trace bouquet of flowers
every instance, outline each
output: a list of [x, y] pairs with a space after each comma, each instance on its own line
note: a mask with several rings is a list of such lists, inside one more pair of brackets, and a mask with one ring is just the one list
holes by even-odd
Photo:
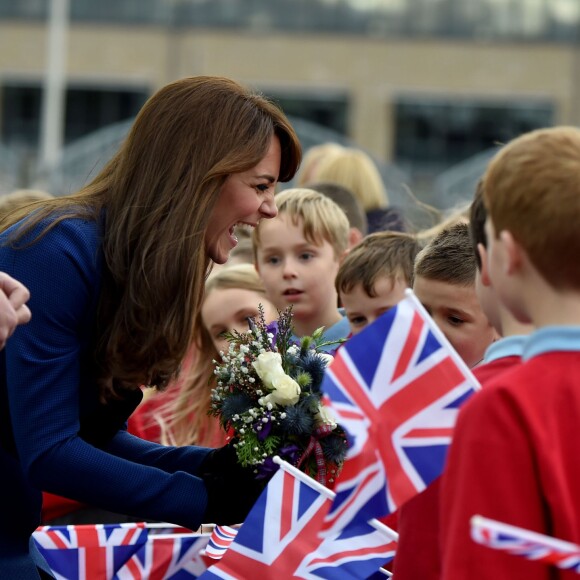
[[254, 467], [258, 478], [268, 478], [278, 467], [271, 459], [277, 454], [323, 484], [331, 488], [343, 463], [347, 448], [346, 432], [334, 422], [322, 404], [320, 388], [326, 367], [333, 358], [330, 354], [320, 352], [321, 348], [335, 343], [324, 342], [321, 328], [296, 344], [292, 341], [292, 317], [291, 308], [281, 313], [278, 320], [267, 327], [261, 307], [259, 320], [249, 319], [249, 331], [245, 333], [234, 332], [226, 335], [230, 345], [227, 353], [222, 353], [222, 361], [214, 361], [217, 387], [212, 390], [209, 414], [219, 418], [224, 429], [233, 435], [238, 460], [242, 466]]

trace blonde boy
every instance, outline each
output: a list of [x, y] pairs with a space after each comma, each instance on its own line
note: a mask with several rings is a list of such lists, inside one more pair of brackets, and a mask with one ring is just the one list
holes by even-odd
[[266, 291], [267, 298], [280, 310], [292, 305], [294, 329], [297, 337], [313, 334], [317, 328], [325, 326], [325, 340], [336, 340], [347, 337], [349, 331], [348, 322], [338, 308], [338, 298], [335, 286], [335, 280], [339, 266], [348, 246], [349, 224], [347, 217], [337, 204], [322, 194], [308, 189], [289, 189], [277, 195], [275, 199], [278, 209], [278, 217], [260, 222], [253, 234], [255, 265]]
[[533, 324], [537, 328], [525, 342], [521, 364], [491, 381], [463, 407], [459, 415], [448, 459], [448, 473], [443, 480], [441, 541], [444, 579], [479, 580], [493, 575], [494, 580], [521, 578], [542, 580], [572, 577], [572, 573], [477, 545], [470, 540], [469, 519], [475, 513], [575, 543], [580, 543], [580, 482], [578, 426], [580, 422], [580, 269], [577, 264], [580, 253], [580, 130], [572, 127], [557, 127], [528, 133], [509, 143], [491, 161], [484, 177], [483, 192], [488, 215], [486, 226], [488, 249], [487, 263], [491, 282], [500, 301], [518, 321]]
[[420, 248], [414, 236], [408, 234], [391, 232], [379, 232], [367, 236], [349, 252], [339, 269], [336, 281], [336, 286], [353, 335], [357, 334], [404, 298], [405, 289], [413, 285], [413, 267], [415, 258]]
[[485, 352], [489, 345], [499, 336], [483, 312], [475, 290], [476, 262], [471, 243], [468, 224], [458, 223], [438, 233], [435, 237], [418, 255], [415, 262], [413, 290], [453, 347], [469, 367], [473, 367], [482, 361]]

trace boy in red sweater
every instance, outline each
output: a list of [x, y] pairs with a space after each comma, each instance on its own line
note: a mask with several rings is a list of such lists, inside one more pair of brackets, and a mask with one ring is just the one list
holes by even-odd
[[[484, 229], [486, 218], [486, 212], [483, 200], [483, 191], [480, 182], [470, 208], [469, 225], [469, 248], [465, 237], [464, 242], [466, 253], [463, 258], [463, 270], [471, 263], [471, 275], [474, 279], [474, 289], [484, 315], [501, 337], [486, 348], [482, 363], [474, 367], [472, 371], [483, 387], [494, 377], [520, 363], [524, 341], [531, 328], [518, 322], [499, 302], [490, 283], [487, 262], [487, 247]], [[398, 530], [400, 537], [394, 564], [394, 570], [399, 580], [412, 580], [418, 578], [422, 580], [438, 580], [441, 575], [441, 561], [439, 548], [440, 480], [435, 480], [425, 491], [402, 506], [398, 512]], [[449, 259], [449, 268], [460, 269], [455, 261], [462, 253], [456, 250], [454, 259]], [[459, 490], [468, 494], [470, 490]]]
[[520, 322], [533, 323], [537, 329], [525, 342], [521, 364], [489, 381], [484, 389], [465, 404], [459, 415], [441, 488], [441, 526], [442, 578], [451, 580], [508, 579], [544, 580], [577, 577], [573, 572], [566, 572], [478, 545], [470, 539], [469, 519], [477, 514], [576, 543], [580, 542], [580, 467], [577, 459], [580, 448], [577, 430], [580, 419], [580, 269], [578, 263], [580, 240], [577, 223], [580, 218], [580, 130], [571, 126], [529, 132], [509, 143], [491, 160], [483, 181], [483, 194], [488, 213], [486, 225], [489, 277], [499, 300]]

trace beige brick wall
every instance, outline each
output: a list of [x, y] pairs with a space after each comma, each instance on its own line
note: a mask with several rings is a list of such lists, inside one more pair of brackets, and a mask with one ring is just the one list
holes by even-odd
[[[297, 92], [340, 93], [348, 96], [350, 105], [349, 127], [350, 137], [382, 159], [389, 160], [393, 149], [393, 100], [402, 95], [435, 95], [441, 97], [513, 100], [536, 98], [553, 102], [558, 123], [580, 123], [580, 50], [568, 45], [489, 43], [480, 42], [381, 40], [351, 36], [294, 34], [286, 35], [259, 30], [238, 32], [150, 27], [87, 26], [74, 24], [70, 30], [67, 70], [71, 82], [84, 84], [131, 85], [148, 86], [153, 90], [175, 78], [200, 74], [224, 75], [261, 88]], [[41, 79], [46, 56], [45, 28], [38, 24], [18, 24], [2, 22], [0, 26], [0, 83], [16, 78]]]

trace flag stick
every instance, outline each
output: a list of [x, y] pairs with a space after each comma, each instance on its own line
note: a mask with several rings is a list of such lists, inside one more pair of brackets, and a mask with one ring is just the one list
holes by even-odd
[[431, 330], [438, 340], [449, 347], [450, 355], [456, 364], [465, 374], [473, 384], [476, 389], [481, 389], [481, 385], [465, 362], [460, 357], [443, 333], [435, 323], [432, 318], [422, 304], [418, 299], [411, 288], [406, 288], [405, 293], [406, 297], [410, 299], [423, 316], [423, 317], [428, 323]]

